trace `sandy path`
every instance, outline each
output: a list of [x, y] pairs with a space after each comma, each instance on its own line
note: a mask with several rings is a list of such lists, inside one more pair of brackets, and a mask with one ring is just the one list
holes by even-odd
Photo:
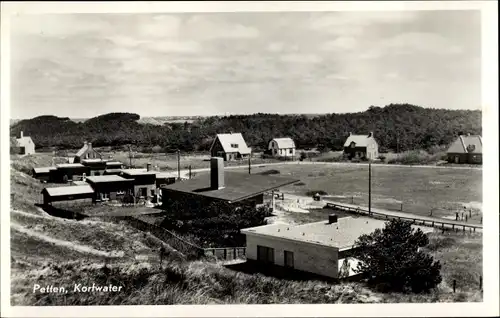
[[106, 252], [98, 250], [88, 246], [75, 243], [67, 241], [57, 239], [46, 235], [45, 234], [28, 229], [17, 223], [11, 222], [11, 229], [15, 230], [19, 232], [27, 235], [56, 245], [61, 246], [83, 253], [92, 254], [98, 256], [108, 257], [115, 258], [119, 258], [124, 256], [124, 251], [114, 252]]

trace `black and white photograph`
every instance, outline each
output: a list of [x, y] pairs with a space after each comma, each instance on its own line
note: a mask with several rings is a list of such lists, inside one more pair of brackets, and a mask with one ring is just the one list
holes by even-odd
[[498, 45], [497, 2], [470, 1], [376, 2], [331, 2], [309, 3], [279, 2], [221, 2], [67, 3], [2, 4], [2, 305], [9, 308], [8, 316], [86, 315], [82, 308], [109, 309], [101, 315], [183, 315], [182, 309], [194, 316], [301, 316], [362, 315], [498, 315], [498, 77]]

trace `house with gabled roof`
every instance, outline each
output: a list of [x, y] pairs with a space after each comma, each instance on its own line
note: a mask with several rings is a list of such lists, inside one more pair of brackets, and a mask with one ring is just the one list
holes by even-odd
[[447, 158], [448, 162], [452, 163], [456, 163], [463, 164], [461, 163], [474, 164], [482, 164], [482, 139], [480, 135], [472, 135], [468, 134], [466, 135], [459, 135], [457, 139], [452, 143], [447, 152]]
[[11, 149], [15, 149], [16, 154], [25, 155], [35, 154], [35, 145], [32, 139], [28, 136], [24, 136], [23, 131], [20, 132], [20, 137], [18, 138], [12, 138], [11, 141]]
[[350, 133], [344, 144], [344, 154], [350, 159], [356, 158], [373, 160], [377, 158], [379, 154], [378, 149], [378, 144], [374, 138], [373, 131], [368, 134], [364, 135], [357, 135]]
[[268, 150], [272, 156], [277, 157], [294, 157], [295, 155], [295, 145], [294, 140], [288, 137], [284, 137], [286, 138], [275, 138], [270, 141], [268, 146]]
[[91, 142], [87, 142], [85, 141], [83, 146], [76, 154], [73, 160], [73, 163], [80, 163], [85, 159], [102, 159], [102, 155], [93, 148]]
[[217, 135], [210, 148], [210, 152], [212, 157], [220, 157], [227, 161], [248, 158], [251, 153], [251, 149], [247, 145], [241, 133], [234, 133], [230, 132], [232, 133], [218, 134]]

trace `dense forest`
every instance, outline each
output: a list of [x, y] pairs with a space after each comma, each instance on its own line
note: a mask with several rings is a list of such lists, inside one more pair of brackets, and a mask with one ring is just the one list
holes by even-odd
[[459, 133], [481, 134], [481, 110], [450, 110], [425, 108], [408, 104], [391, 104], [384, 107], [371, 106], [367, 111], [355, 113], [335, 114], [336, 113], [315, 116], [266, 114], [262, 113], [250, 115], [215, 116], [202, 118], [190, 123], [166, 123], [162, 126], [139, 123], [140, 115], [125, 113], [111, 113], [86, 120], [78, 123], [66, 118], [51, 116], [41, 116], [31, 119], [20, 121], [11, 126], [10, 134], [15, 137], [22, 131], [33, 139], [38, 149], [44, 148], [73, 149], [81, 147], [84, 141], [91, 141], [95, 147], [104, 146], [120, 147], [131, 144], [144, 151], [154, 149], [167, 152], [178, 150], [185, 151], [207, 151], [216, 133], [241, 132], [249, 145], [257, 150], [264, 149], [271, 138], [288, 136], [294, 139], [298, 148], [304, 149], [317, 147], [334, 150], [340, 150], [349, 132], [357, 134], [367, 134], [372, 131], [380, 146], [380, 152], [419, 149], [428, 149], [434, 146], [450, 144]]

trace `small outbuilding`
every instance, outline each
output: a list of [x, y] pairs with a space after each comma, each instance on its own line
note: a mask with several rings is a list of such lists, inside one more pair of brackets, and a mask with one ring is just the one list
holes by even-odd
[[120, 175], [124, 178], [133, 180], [133, 191], [135, 198], [150, 199], [156, 195], [156, 171], [151, 171], [151, 166], [152, 165], [148, 164], [146, 169], [123, 169]]
[[448, 162], [452, 163], [463, 164], [482, 164], [482, 139], [480, 135], [472, 135], [468, 134], [466, 135], [461, 135], [452, 143], [447, 152], [447, 158]]
[[364, 135], [357, 135], [350, 133], [344, 144], [344, 154], [350, 159], [362, 159], [375, 160], [379, 155], [378, 148], [378, 144], [374, 138], [373, 131], [368, 134]]
[[73, 180], [76, 178], [81, 179], [85, 175], [90, 175], [90, 168], [79, 163], [67, 163], [63, 164], [55, 164], [56, 169], [49, 171], [50, 179], [54, 182], [65, 183]]
[[268, 146], [268, 150], [272, 156], [277, 157], [288, 157], [292, 158], [295, 157], [295, 144], [293, 140], [293, 139], [287, 137], [285, 138], [275, 138], [270, 141]]
[[132, 179], [128, 179], [115, 175], [109, 175], [105, 176], [91, 176], [86, 178], [86, 182], [92, 187], [95, 193], [94, 201], [121, 200], [127, 195], [132, 195], [134, 187]]
[[51, 171], [53, 171], [57, 169], [56, 167], [37, 167], [32, 169], [32, 176], [37, 179], [41, 181], [48, 182], [52, 181], [50, 177], [51, 175]]
[[48, 188], [44, 188], [41, 192], [43, 196], [43, 205], [50, 205], [54, 202], [63, 201], [77, 200], [84, 199], [94, 199], [94, 191], [90, 185], [80, 185], [78, 186], [68, 186]]

